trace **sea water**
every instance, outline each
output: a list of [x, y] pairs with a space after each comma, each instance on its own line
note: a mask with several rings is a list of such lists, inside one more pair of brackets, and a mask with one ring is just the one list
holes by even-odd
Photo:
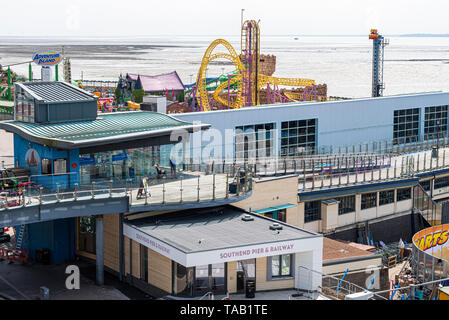
[[[101, 80], [117, 80], [120, 74], [132, 73], [144, 75], [154, 75], [176, 71], [185, 85], [195, 81], [205, 50], [214, 39], [221, 38], [229, 41], [238, 53], [240, 53], [240, 36], [220, 35], [218, 36], [164, 36], [116, 38], [69, 38], [61, 39], [0, 37], [0, 64], [4, 65], [30, 61], [34, 52], [46, 49], [61, 51], [64, 45], [65, 56], [71, 58], [72, 72], [72, 79]], [[367, 36], [261, 36], [261, 53], [275, 55], [277, 59], [275, 76], [314, 79], [318, 84], [327, 83], [329, 96], [357, 98], [371, 96], [372, 54], [372, 42]], [[388, 38], [390, 43], [385, 49], [384, 78], [385, 88], [384, 95], [392, 95], [418, 92], [441, 91], [449, 91], [449, 37], [409, 37], [393, 36]], [[223, 60], [209, 65], [207, 76], [213, 77], [236, 70], [234, 66]], [[28, 76], [28, 65], [24, 64], [12, 67], [14, 71]], [[40, 71], [38, 65], [33, 65], [33, 76], [40, 79]], [[224, 47], [218, 46], [215, 52], [226, 52]], [[62, 80], [62, 68], [59, 68], [60, 78]]]

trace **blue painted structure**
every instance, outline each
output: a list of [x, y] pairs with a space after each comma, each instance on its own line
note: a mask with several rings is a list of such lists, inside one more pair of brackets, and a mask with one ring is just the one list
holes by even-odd
[[[28, 241], [26, 241], [26, 245], [23, 249], [27, 251], [30, 257], [34, 259], [36, 258], [36, 250], [39, 249], [46, 248], [50, 250], [50, 264], [58, 264], [67, 261], [73, 260], [75, 257], [75, 229], [76, 218], [68, 218], [66, 219], [62, 219], [30, 224], [28, 226]], [[20, 228], [18, 227], [16, 232], [20, 232]]]
[[[59, 150], [52, 147], [40, 145], [25, 139], [14, 133], [14, 157], [16, 166], [30, 169], [31, 175], [31, 181], [48, 189], [56, 190], [58, 183], [61, 189], [74, 188], [76, 182], [79, 184], [79, 149], [69, 150]], [[53, 161], [59, 159], [66, 159], [67, 163], [66, 174], [55, 176], [48, 176], [42, 175], [42, 171], [41, 160], [45, 158], [51, 160], [52, 171], [51, 174], [54, 172]], [[39, 157], [39, 159], [35, 159], [38, 165], [34, 166], [30, 166], [26, 161], [26, 155], [32, 148], [35, 152], [34, 157]]]

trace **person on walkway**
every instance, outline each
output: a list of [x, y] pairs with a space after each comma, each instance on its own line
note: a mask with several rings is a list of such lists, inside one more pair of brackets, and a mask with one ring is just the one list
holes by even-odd
[[170, 162], [171, 174], [172, 176], [176, 176], [176, 164], [174, 160], [174, 157], [171, 157]]
[[165, 170], [161, 169], [159, 165], [160, 164], [156, 164], [155, 166], [157, 173], [157, 179], [159, 179], [163, 177], [164, 175], [166, 178], [166, 174]]

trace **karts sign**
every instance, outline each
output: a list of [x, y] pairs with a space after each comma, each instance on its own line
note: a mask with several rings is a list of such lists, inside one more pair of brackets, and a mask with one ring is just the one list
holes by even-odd
[[51, 66], [59, 64], [61, 61], [62, 57], [60, 53], [49, 51], [43, 51], [41, 52], [37, 52], [33, 54], [33, 62], [40, 66]]
[[425, 252], [434, 256], [444, 259], [449, 260], [449, 224], [442, 225], [431, 227], [420, 231], [413, 236], [413, 241], [416, 247]]

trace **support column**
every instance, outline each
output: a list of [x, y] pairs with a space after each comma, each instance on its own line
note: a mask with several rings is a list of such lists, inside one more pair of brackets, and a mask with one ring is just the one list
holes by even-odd
[[124, 269], [124, 244], [123, 225], [123, 213], [120, 213], [119, 216], [119, 277], [120, 281], [123, 281], [125, 272]]
[[96, 281], [97, 285], [104, 285], [104, 266], [103, 243], [103, 217], [102, 215], [98, 215], [97, 217], [96, 215]]

